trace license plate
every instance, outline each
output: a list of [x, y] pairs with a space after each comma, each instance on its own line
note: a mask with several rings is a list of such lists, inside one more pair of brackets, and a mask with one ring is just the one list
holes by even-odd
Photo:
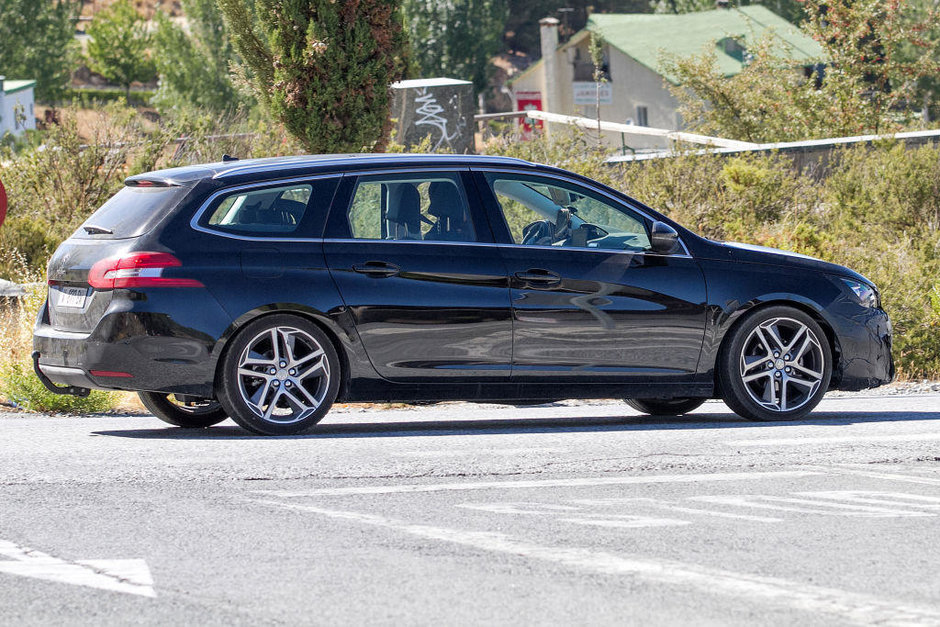
[[59, 296], [58, 307], [73, 308], [82, 308], [84, 307], [87, 290], [84, 288], [67, 287], [63, 288], [59, 288], [60, 295]]

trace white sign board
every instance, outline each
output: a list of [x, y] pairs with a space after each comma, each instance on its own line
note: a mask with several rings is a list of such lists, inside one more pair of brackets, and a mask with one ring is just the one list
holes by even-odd
[[579, 82], [573, 82], [573, 101], [575, 105], [596, 105], [599, 97], [600, 104], [612, 104], [612, 87], [611, 83]]

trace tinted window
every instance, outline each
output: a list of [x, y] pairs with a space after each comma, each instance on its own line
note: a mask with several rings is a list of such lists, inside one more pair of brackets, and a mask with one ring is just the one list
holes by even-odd
[[311, 184], [303, 183], [286, 186], [246, 190], [231, 193], [215, 201], [213, 208], [209, 211], [205, 226], [222, 231], [253, 235], [281, 235], [294, 233], [298, 228], [306, 212], [313, 189]]
[[168, 213], [190, 189], [182, 187], [124, 187], [89, 217], [72, 236], [78, 238], [113, 239], [137, 237], [146, 233], [164, 216]]
[[560, 180], [520, 175], [490, 173], [486, 175], [491, 188], [497, 199], [514, 242], [518, 244], [545, 246], [566, 246], [641, 251], [650, 249], [647, 221], [626, 207], [588, 189]]
[[347, 215], [351, 236], [358, 239], [476, 241], [476, 235], [467, 208], [467, 202], [459, 177], [454, 174], [435, 174], [422, 176], [364, 177], [358, 181]]

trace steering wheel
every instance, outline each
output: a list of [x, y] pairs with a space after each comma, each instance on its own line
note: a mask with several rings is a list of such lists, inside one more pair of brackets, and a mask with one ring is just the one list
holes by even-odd
[[521, 244], [526, 245], [552, 245], [554, 238], [554, 225], [547, 220], [538, 220], [530, 223], [523, 228]]

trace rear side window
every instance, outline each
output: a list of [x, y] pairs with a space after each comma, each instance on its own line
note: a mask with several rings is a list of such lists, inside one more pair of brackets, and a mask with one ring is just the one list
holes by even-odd
[[176, 206], [189, 189], [185, 187], [155, 187], [124, 187], [88, 218], [72, 237], [83, 239], [118, 239], [138, 237], [150, 231], [160, 219]]
[[308, 184], [296, 184], [288, 186], [244, 191], [225, 196], [209, 215], [207, 226], [230, 232], [261, 235], [268, 234], [284, 235], [294, 233], [298, 228], [305, 214], [312, 192], [312, 186]]
[[449, 173], [436, 173], [425, 175], [410, 175], [361, 177], [358, 182], [347, 215], [349, 230], [353, 238], [360, 239], [461, 241], [468, 242], [477, 241], [466, 198], [458, 175]]
[[326, 177], [287, 184], [262, 186], [220, 192], [213, 196], [208, 206], [199, 216], [198, 225], [203, 228], [239, 236], [269, 238], [302, 238], [318, 236], [340, 177]]

